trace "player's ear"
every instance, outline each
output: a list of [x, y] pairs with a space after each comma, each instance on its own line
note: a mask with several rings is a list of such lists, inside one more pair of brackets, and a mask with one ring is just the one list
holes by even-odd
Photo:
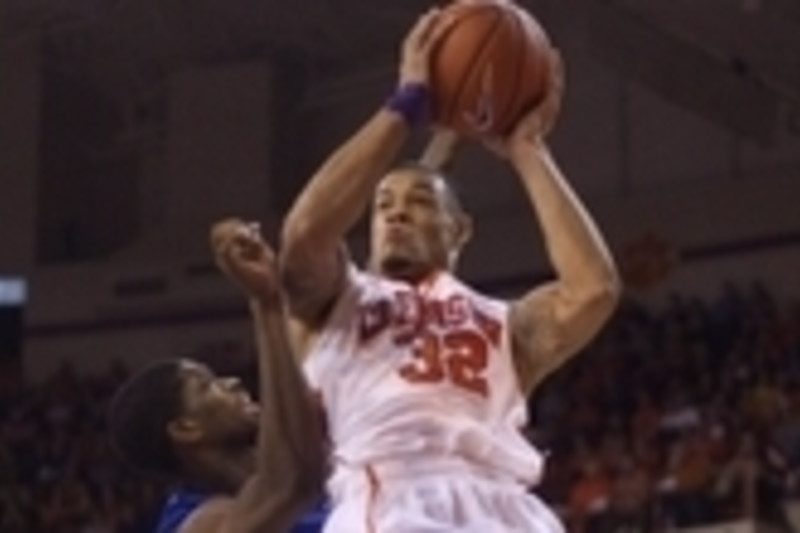
[[169, 422], [167, 426], [167, 432], [173, 442], [180, 444], [190, 444], [198, 442], [202, 438], [203, 434], [201, 427], [196, 421], [187, 417], [180, 417]]
[[473, 231], [473, 218], [466, 213], [459, 211], [454, 217], [454, 242], [458, 248], [462, 248], [469, 242], [472, 237]]

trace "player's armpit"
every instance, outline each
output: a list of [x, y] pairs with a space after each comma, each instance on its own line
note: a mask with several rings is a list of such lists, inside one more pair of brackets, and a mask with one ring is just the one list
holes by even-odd
[[[241, 506], [238, 498], [222, 497], [209, 500], [191, 514], [180, 527], [178, 533], [287, 533], [299, 516], [316, 501], [310, 496], [304, 497], [292, 492], [266, 492], [246, 498], [250, 500], [258, 499], [260, 503], [257, 508]], [[261, 488], [244, 486], [243, 492], [250, 490], [261, 490]]]
[[[292, 527], [302, 515], [318, 501], [322, 492], [315, 487], [296, 485], [287, 487], [282, 483], [275, 483], [275, 490], [265, 490], [262, 484], [253, 483], [252, 488], [246, 485], [242, 490], [239, 497], [233, 504], [229, 515], [216, 533], [288, 533]], [[257, 507], [246, 503], [247, 501], [258, 502]], [[246, 493], [252, 490], [252, 494]]]
[[552, 282], [534, 290], [511, 304], [510, 321], [514, 358], [522, 387], [527, 394], [545, 378], [590, 342], [612, 315], [618, 300], [618, 288], [598, 286], [595, 290], [571, 293], [560, 282]]
[[178, 529], [178, 533], [217, 533], [221, 532], [227, 518], [230, 514], [232, 499], [228, 497], [220, 497], [208, 500], [195, 510], [186, 518]]

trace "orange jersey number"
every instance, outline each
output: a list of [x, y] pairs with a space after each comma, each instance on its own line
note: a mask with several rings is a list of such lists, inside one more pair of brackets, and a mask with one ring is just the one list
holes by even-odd
[[484, 397], [488, 395], [488, 382], [484, 374], [488, 364], [489, 346], [485, 337], [477, 329], [460, 329], [440, 334], [424, 333], [418, 340], [413, 352], [413, 360], [399, 368], [400, 376], [413, 383], [438, 383], [447, 380], [456, 386]]

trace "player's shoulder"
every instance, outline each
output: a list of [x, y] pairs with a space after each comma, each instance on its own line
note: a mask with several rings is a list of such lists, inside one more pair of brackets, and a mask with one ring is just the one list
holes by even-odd
[[178, 529], [176, 533], [220, 533], [224, 532], [224, 527], [230, 514], [233, 502], [233, 498], [222, 496], [209, 498], [189, 514]]

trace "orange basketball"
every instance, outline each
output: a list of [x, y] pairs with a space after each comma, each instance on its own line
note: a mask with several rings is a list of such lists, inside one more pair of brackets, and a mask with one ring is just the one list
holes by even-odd
[[480, 136], [490, 134], [507, 135], [524, 112], [541, 102], [547, 87], [549, 39], [540, 24], [528, 12], [509, 0], [457, 0], [445, 9], [445, 15], [455, 18], [432, 56], [431, 85], [433, 100], [433, 117], [435, 122], [469, 136]]

